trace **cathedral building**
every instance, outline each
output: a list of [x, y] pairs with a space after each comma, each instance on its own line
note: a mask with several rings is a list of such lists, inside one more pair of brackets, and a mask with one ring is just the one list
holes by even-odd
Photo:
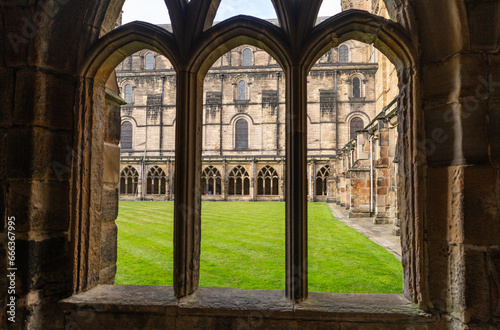
[[[238, 16], [213, 25], [220, 0], [166, 0], [173, 32], [145, 22], [134, 22], [115, 28], [124, 0], [12, 0], [0, 2], [0, 214], [0, 262], [3, 274], [0, 278], [0, 329], [224, 329], [228, 328], [429, 329], [499, 329], [500, 320], [500, 0], [341, 0], [344, 11], [316, 25], [321, 0], [271, 0], [278, 17], [277, 26], [250, 16]], [[308, 199], [312, 193], [311, 180], [319, 172], [327, 179], [326, 195], [356, 215], [374, 211], [379, 222], [396, 215], [400, 220], [403, 278], [403, 294], [356, 294], [311, 292], [308, 283], [309, 266]], [[199, 286], [202, 228], [201, 199], [218, 197], [222, 198], [285, 197], [285, 290], [243, 290]], [[119, 186], [132, 198], [173, 198], [173, 286], [167, 287], [112, 285], [116, 271]], [[366, 60], [356, 60], [351, 40], [368, 44]], [[374, 49], [386, 55], [395, 69], [385, 65]], [[340, 63], [343, 45], [348, 46], [347, 63]], [[257, 48], [266, 50], [280, 65], [275, 64]], [[384, 84], [377, 83], [377, 75], [388, 75]], [[396, 205], [391, 199], [397, 184]], [[172, 151], [175, 125], [175, 161]], [[158, 53], [170, 60], [161, 62]], [[118, 66], [119, 82], [113, 73]], [[140, 89], [150, 83], [154, 89]]]
[[[202, 178], [203, 200], [284, 200], [285, 138], [285, 79], [283, 71], [275, 59], [264, 50], [250, 45], [242, 45], [229, 51], [216, 61], [205, 77], [203, 96], [203, 171]], [[145, 50], [127, 57], [116, 69], [117, 81], [126, 104], [121, 107], [121, 168], [120, 191], [122, 199], [173, 200], [176, 105], [176, 72], [167, 58], [153, 51]], [[370, 45], [350, 40], [330, 50], [320, 58], [310, 71], [308, 78], [307, 120], [308, 170], [308, 197], [310, 201], [327, 201], [331, 160], [355, 135], [377, 116], [377, 84], [376, 77], [379, 67], [375, 53]], [[319, 17], [318, 22], [327, 19]]]

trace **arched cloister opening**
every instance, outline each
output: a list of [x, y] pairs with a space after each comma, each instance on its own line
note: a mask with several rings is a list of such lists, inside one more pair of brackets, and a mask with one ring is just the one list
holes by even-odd
[[147, 181], [147, 195], [166, 195], [166, 175], [164, 170], [158, 166], [153, 166], [148, 170]]
[[[212, 62], [217, 53], [222, 53], [232, 45], [240, 44], [244, 41], [246, 43], [258, 45], [268, 49], [278, 58], [280, 63], [285, 63], [284, 67], [286, 72], [288, 86], [292, 85], [291, 81], [299, 81], [303, 83], [304, 79], [295, 79], [294, 75], [304, 74], [305, 69], [310, 64], [308, 61], [310, 54], [305, 54], [311, 50], [306, 47], [304, 53], [300, 68], [294, 67], [290, 64], [292, 62], [289, 57], [293, 53], [287, 44], [283, 40], [283, 36], [276, 37], [279, 32], [270, 28], [267, 24], [257, 25], [251, 29], [241, 28], [232, 29], [228, 34], [229, 27], [247, 18], [238, 18], [221, 23], [214, 27], [205, 35], [197, 40], [200, 41], [199, 46], [193, 48], [194, 52], [193, 56], [185, 60], [187, 68], [184, 72], [184, 76], [180, 78], [179, 86], [191, 86], [188, 88], [180, 88], [178, 97], [183, 100], [183, 93], [186, 93], [186, 99], [190, 100], [189, 105], [185, 110], [189, 107], [189, 111], [184, 111], [193, 115], [193, 107], [198, 109], [202, 99], [200, 91], [200, 85], [196, 85], [196, 88], [193, 88], [195, 79], [200, 80], [199, 78], [204, 76], [208, 68], [208, 63]], [[288, 189], [289, 193], [298, 190], [302, 193], [304, 188], [302, 180], [300, 178], [304, 172], [305, 168], [300, 168], [302, 165], [298, 161], [286, 171], [293, 182], [298, 177], [296, 181], [300, 181], [296, 184], [292, 184]], [[195, 139], [187, 133], [184, 136], [180, 133], [184, 141], [178, 141], [178, 143], [186, 147], [187, 150], [195, 151], [193, 148], [196, 143], [194, 143]], [[199, 166], [200, 160], [194, 160], [199, 164], [191, 163], [186, 168], [183, 173], [177, 173], [178, 177], [185, 179], [187, 176], [185, 171], [199, 170]], [[262, 41], [258, 42], [253, 38], [259, 35], [259, 30], [265, 31], [267, 36], [266, 45]], [[289, 101], [287, 108], [288, 114], [292, 117], [294, 111], [299, 111], [294, 102]], [[176, 191], [179, 193], [188, 191], [182, 185], [186, 182], [180, 182], [176, 184]], [[304, 98], [303, 93], [293, 94], [293, 88], [288, 91], [293, 97]], [[211, 47], [207, 47], [206, 41], [215, 39], [219, 40]], [[302, 212], [290, 212], [289, 216], [296, 217], [303, 217]], [[298, 145], [299, 140], [290, 143], [290, 149]], [[178, 121], [184, 125], [188, 125], [186, 118]], [[305, 297], [302, 293], [297, 296], [293, 293], [288, 297]], [[316, 31], [322, 30], [324, 25], [319, 24]], [[191, 122], [188, 128], [191, 133], [194, 127]], [[179, 163], [185, 164], [183, 162], [179, 162], [175, 169], [183, 169]], [[336, 38], [330, 38], [328, 42], [337, 42]], [[299, 171], [289, 171], [298, 165]], [[306, 46], [310, 43], [315, 39], [313, 38], [307, 40]], [[294, 230], [298, 230], [300, 234], [300, 229], [291, 229], [290, 235]], [[196, 61], [200, 58], [204, 58], [204, 61]], [[201, 182], [195, 177], [194, 182]], [[193, 209], [200, 209], [195, 204]], [[242, 37], [237, 33], [243, 33], [244, 37]], [[193, 121], [198, 125], [198, 119]], [[187, 155], [191, 155], [195, 153], [188, 152]], [[186, 128], [183, 126], [178, 132]], [[311, 48], [317, 47], [310, 44]], [[199, 126], [194, 130], [199, 130]], [[202, 175], [200, 171], [197, 175]], [[184, 226], [184, 221], [180, 223]], [[194, 189], [193, 192], [198, 190]], [[290, 124], [293, 126], [293, 122]], [[186, 144], [183, 142], [189, 142]], [[192, 144], [193, 146], [187, 145]]]
[[[80, 95], [82, 107], [77, 109], [82, 122], [82, 130], [77, 132], [75, 139], [79, 143], [85, 142], [85, 151], [94, 156], [81, 163], [82, 174], [92, 176], [86, 169], [102, 166], [105, 173], [112, 173], [114, 166], [120, 164], [120, 116], [126, 116], [129, 123], [133, 122], [134, 132], [134, 144], [130, 145], [127, 128], [123, 130], [125, 146], [124, 150], [134, 171], [131, 186], [128, 178], [120, 177], [120, 186], [124, 182], [126, 191], [133, 190], [133, 194], [120, 195], [125, 201], [120, 201], [116, 223], [114, 218], [101, 223], [104, 229], [90, 232], [89, 237], [103, 242], [101, 249], [107, 251], [97, 268], [91, 268], [101, 272], [100, 283], [129, 284], [171, 285], [173, 276], [172, 242], [173, 232], [173, 202], [155, 208], [152, 204], [142, 204], [139, 212], [132, 212], [130, 207], [136, 200], [157, 199], [164, 200], [169, 192], [167, 173], [159, 167], [148, 167], [146, 161], [149, 156], [164, 157], [166, 163], [174, 161], [174, 127], [170, 128], [171, 139], [166, 139], [169, 133], [168, 122], [169, 110], [175, 119], [175, 91], [162, 90], [162, 83], [157, 86], [160, 93], [143, 98], [135, 98], [133, 103], [120, 109], [120, 90], [113, 91], [113, 80], [117, 79], [115, 69], [128, 71], [128, 76], [122, 80], [127, 82], [123, 96], [130, 97], [129, 90], [133, 89], [135, 71], [126, 66], [132, 56], [139, 58], [145, 49], [149, 57], [157, 55], [156, 62], [166, 61], [172, 65], [171, 76], [175, 79], [178, 60], [172, 34], [164, 29], [144, 22], [134, 22], [117, 28], [101, 38], [88, 53], [80, 69], [81, 80], [79, 90], [91, 90], [92, 93]], [[82, 178], [80, 189], [92, 191], [102, 191], [103, 200], [92, 198], [91, 203], [96, 206], [108, 203], [105, 199], [118, 183], [108, 179], [101, 186], [98, 179], [86, 181]], [[95, 226], [96, 217], [90, 208], [88, 217], [82, 216], [74, 220], [84, 226]], [[149, 224], [154, 236], [136, 231], [138, 223], [146, 219], [152, 220]], [[85, 258], [76, 260], [79, 268], [88, 269], [94, 261]], [[88, 284], [86, 278], [79, 278], [75, 285], [83, 290]], [[88, 126], [90, 122], [101, 121], [105, 129], [101, 134], [96, 126]], [[155, 133], [156, 141], [146, 141], [143, 136]], [[149, 262], [148, 271], [140, 273], [139, 269]], [[151, 240], [162, 242], [157, 246], [150, 246]], [[76, 252], [84, 246], [75, 241]], [[98, 165], [103, 158], [95, 155], [101, 155], [108, 160], [103, 164]], [[149, 249], [155, 253], [144, 255], [145, 249]], [[123, 242], [132, 240], [136, 243], [132, 246]], [[92, 140], [84, 132], [92, 132]], [[124, 274], [123, 269], [134, 270]], [[172, 102], [169, 109], [169, 98]]]
[[257, 182], [257, 195], [279, 195], [279, 177], [276, 170], [272, 166], [267, 165], [259, 171]]
[[[396, 29], [389, 33], [380, 33], [376, 26], [380, 24], [389, 26], [393, 24], [379, 17], [371, 16], [372, 22], [365, 25], [363, 33], [336, 22], [336, 18], [349, 14], [367, 17], [371, 15], [360, 11], [348, 11], [340, 14], [319, 24], [316, 30], [317, 35], [310, 40], [311, 49], [307, 53], [308, 70], [313, 70], [313, 64], [333, 46], [334, 47], [346, 42], [352, 47], [353, 43], [352, 39], [363, 42], [373, 43], [374, 47], [368, 50], [378, 49], [381, 57], [387, 56], [394, 65], [394, 72], [399, 77], [399, 86], [408, 86], [408, 73], [415, 70], [416, 59], [415, 54], [405, 36]], [[341, 176], [340, 180], [346, 185], [346, 190], [333, 197], [346, 204], [353, 214], [368, 214], [375, 211], [374, 203], [379, 202], [377, 193], [384, 190], [375, 191], [381, 182], [377, 176], [377, 171], [373, 169], [375, 165], [374, 158], [382, 159], [383, 149], [377, 149], [377, 143], [383, 145], [388, 141], [376, 140], [387, 135], [388, 125], [383, 125], [376, 128], [377, 122], [368, 123], [370, 130], [366, 132], [377, 135], [371, 138], [367, 135], [351, 144], [347, 145], [341, 143], [337, 149], [339, 162], [343, 166], [333, 170]], [[396, 93], [399, 103], [399, 113], [411, 117], [419, 112], [418, 103], [418, 98], [414, 98], [415, 89], [400, 89]], [[367, 83], [355, 75], [350, 88], [353, 102], [360, 97], [368, 98], [369, 89], [366, 89], [366, 95], [362, 94], [362, 84]], [[379, 124], [383, 122], [387, 123], [385, 115], [390, 112], [391, 102], [387, 102], [385, 107], [376, 108], [380, 113], [377, 118]], [[408, 281], [407, 272], [403, 271], [405, 293], [414, 289]], [[356, 170], [363, 162], [367, 162], [368, 170], [364, 175]], [[310, 273], [315, 274], [313, 262], [321, 262], [311, 253]], [[395, 47], [385, 44], [392, 38], [397, 39], [400, 45]], [[327, 35], [334, 32], [336, 37], [335, 42], [326, 41]], [[403, 157], [411, 157], [412, 151], [407, 150], [399, 154]], [[411, 245], [402, 234], [402, 243]], [[368, 196], [360, 196], [360, 191], [364, 191]], [[414, 219], [406, 218], [404, 220], [412, 223]], [[421, 170], [418, 166], [412, 169], [417, 172]], [[376, 113], [373, 113], [369, 118], [374, 120]], [[409, 188], [401, 185], [398, 187], [403, 190]], [[418, 85], [418, 81], [412, 81], [413, 86]], [[370, 189], [360, 190], [361, 185]], [[373, 133], [381, 128], [381, 134]], [[343, 140], [349, 142], [349, 134]], [[372, 61], [376, 62], [376, 57], [372, 56]], [[413, 141], [415, 137], [406, 136]], [[310, 281], [310, 285], [315, 285], [314, 281]], [[395, 173], [396, 178], [402, 173]], [[375, 96], [372, 100], [376, 103]], [[408, 265], [403, 264], [403, 269]], [[351, 48], [351, 54], [355, 54]], [[372, 75], [376, 79], [376, 73]], [[404, 134], [410, 134], [407, 130]], [[340, 150], [345, 146], [345, 150]]]
[[222, 179], [220, 171], [216, 168], [211, 165], [204, 169], [202, 176], [202, 183], [201, 183], [203, 195], [221, 195], [222, 187]]
[[[276, 28], [265, 21], [248, 29], [240, 29], [249, 36], [235, 38], [224, 33], [219, 39], [225, 43], [211, 43], [200, 49], [200, 60], [193, 63], [201, 75], [211, 63], [212, 65], [203, 77], [203, 144], [202, 162], [220, 162], [221, 196], [203, 196], [201, 249], [200, 268], [200, 286], [222, 286], [238, 288], [284, 289], [283, 267], [284, 261], [283, 236], [284, 226], [280, 220], [284, 216], [283, 203], [261, 205], [260, 201], [279, 201], [280, 180], [275, 169], [269, 166], [270, 173], [263, 174], [259, 162], [263, 155], [273, 154], [283, 154], [285, 122], [284, 105], [284, 86], [283, 71], [280, 63], [269, 50], [277, 47], [267, 46], [258, 40], [261, 28]], [[228, 28], [236, 18], [215, 25], [211, 32], [218, 33]], [[230, 239], [221, 244], [217, 243], [217, 237], [225, 237], [228, 230], [233, 232]], [[266, 187], [262, 194], [258, 192], [259, 171]], [[269, 214], [258, 214], [264, 208], [269, 209]], [[256, 161], [250, 161], [244, 156], [253, 157]], [[248, 277], [259, 278], [258, 283]], [[273, 159], [273, 165], [282, 166]], [[202, 187], [208, 187], [203, 178]], [[248, 201], [259, 201], [257, 205]], [[258, 75], [251, 70], [259, 70]], [[242, 214], [238, 218], [233, 214]], [[216, 219], [213, 214], [220, 214]]]
[[126, 195], [136, 195], [138, 190], [139, 175], [137, 171], [134, 167], [130, 166], [128, 166], [122, 170], [120, 176], [120, 194]]

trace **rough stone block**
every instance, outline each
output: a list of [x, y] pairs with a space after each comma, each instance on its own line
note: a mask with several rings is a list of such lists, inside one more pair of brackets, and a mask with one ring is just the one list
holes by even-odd
[[117, 256], [117, 233], [118, 233], [116, 224], [113, 222], [102, 223], [101, 232], [101, 269], [107, 268], [116, 264]]
[[102, 212], [102, 222], [110, 221], [114, 221], [118, 216], [118, 207], [119, 195], [118, 188], [111, 187], [108, 185], [103, 185]]
[[7, 177], [12, 179], [19, 178], [25, 178], [45, 180], [49, 179], [60, 180], [68, 180], [71, 174], [72, 158], [76, 156], [72, 148], [72, 140], [71, 133], [61, 132], [54, 132], [41, 128], [36, 127], [32, 129], [18, 129], [10, 131], [6, 139], [6, 173]]
[[448, 204], [449, 176], [447, 167], [441, 167], [437, 168], [429, 167], [427, 171], [427, 180], [426, 180], [428, 197], [427, 202], [427, 208], [426, 212], [428, 219], [427, 224], [427, 232], [430, 240], [446, 241], [448, 234], [449, 209]]
[[[490, 137], [489, 144], [491, 152], [491, 159], [495, 164], [500, 165], [500, 101], [490, 103], [489, 120], [489, 127], [488, 131]], [[500, 92], [500, 85], [498, 89]], [[500, 82], [500, 76], [499, 79]]]
[[464, 193], [463, 208], [465, 244], [486, 245], [500, 245], [500, 215], [498, 205], [498, 189], [499, 174], [497, 168], [488, 166], [468, 166], [464, 168]]
[[478, 86], [482, 86], [478, 76], [487, 76], [487, 64], [480, 55], [462, 55], [452, 57], [443, 63], [429, 64], [424, 67], [423, 80], [423, 85], [427, 105], [434, 105], [445, 104], [451, 101], [457, 101], [463, 97], [472, 97], [476, 96]]
[[465, 248], [465, 263], [464, 267], [465, 273], [465, 285], [464, 289], [465, 303], [465, 320], [488, 322], [491, 316], [491, 307], [489, 277], [489, 270], [486, 263], [486, 250], [480, 250]]
[[500, 20], [491, 18], [500, 16], [500, 7], [496, 1], [483, 1], [479, 2], [467, 1], [467, 11], [470, 29], [471, 51], [476, 52], [499, 52], [500, 28]]
[[70, 217], [69, 201], [68, 198], [70, 192], [69, 183], [63, 182], [34, 181], [30, 182], [12, 181], [10, 185], [8, 196], [9, 214], [16, 217], [17, 223], [16, 232], [21, 233], [31, 232], [58, 231], [64, 232], [69, 229]]
[[103, 183], [108, 183], [117, 186], [118, 184], [120, 173], [120, 147], [116, 145], [112, 144], [104, 143], [103, 167]]
[[120, 141], [121, 127], [121, 118], [120, 107], [109, 103], [111, 102], [106, 102], [107, 107], [106, 116], [105, 142], [113, 144], [118, 145]]
[[12, 119], [14, 107], [14, 97], [13, 99], [14, 91], [14, 84], [15, 80], [14, 71], [10, 69], [4, 68], [0, 68], [0, 86], [3, 86], [0, 89], [0, 98], [3, 102], [0, 102], [0, 127], [8, 126], [12, 123]]
[[488, 143], [487, 102], [479, 101], [474, 97], [461, 99], [461, 103], [452, 103], [427, 109], [425, 114], [426, 130], [426, 140], [417, 141], [417, 148], [422, 157], [427, 156], [427, 162], [431, 165], [455, 165], [486, 162], [489, 158]]
[[[422, 62], [437, 62], [460, 52], [464, 47], [461, 33], [467, 23], [467, 18], [458, 15], [459, 10], [451, 12], [449, 2], [443, 1], [424, 1], [415, 3], [413, 7], [418, 18], [419, 34], [427, 37], [420, 38], [422, 53]], [[465, 12], [465, 8], [461, 8], [464, 10], [459, 12]], [[451, 13], [444, 16], [443, 13]]]
[[497, 318], [500, 317], [500, 248], [496, 247], [489, 249], [489, 265], [491, 277], [490, 288], [491, 286], [491, 300], [493, 317]]
[[62, 129], [73, 130], [73, 118], [75, 99], [75, 94], [76, 82], [60, 78], [51, 74], [43, 73], [34, 69], [26, 69], [17, 72], [16, 77], [15, 107], [14, 120], [16, 124], [34, 125], [56, 129]]
[[449, 300], [450, 291], [448, 287], [450, 266], [449, 268], [451, 251], [447, 242], [441, 241], [428, 241], [428, 247], [429, 251], [434, 251], [429, 256], [428, 264], [429, 266], [429, 286], [430, 300], [433, 305], [433, 311], [449, 311], [451, 304]]
[[65, 295], [70, 294], [72, 289], [72, 281], [69, 251], [69, 243], [65, 237], [58, 237], [56, 238], [50, 238], [40, 241], [28, 240], [20, 239], [16, 240], [16, 259], [24, 266], [19, 268], [17, 273], [19, 281], [19, 293], [22, 294], [32, 291], [43, 290], [45, 297]]
[[[107, 329], [179, 329], [176, 325], [175, 318], [164, 315], [149, 314], [123, 313], [102, 312], [95, 310], [85, 308], [81, 308], [70, 312], [66, 317], [66, 329], [79, 329], [84, 330]], [[196, 329], [187, 327], [186, 329]]]

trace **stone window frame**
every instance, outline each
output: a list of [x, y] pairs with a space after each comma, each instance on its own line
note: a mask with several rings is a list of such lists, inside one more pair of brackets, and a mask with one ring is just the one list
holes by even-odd
[[247, 101], [248, 99], [248, 89], [246, 80], [242, 79], [238, 81], [237, 88], [238, 92], [237, 95], [237, 100], [240, 101]]
[[245, 47], [242, 51], [242, 66], [247, 67], [253, 66], [254, 64], [254, 53], [251, 48], [247, 47]]
[[[134, 136], [135, 138], [134, 129], [134, 125], [132, 121], [127, 119], [124, 120], [123, 119], [120, 125], [121, 129], [120, 140], [120, 146], [122, 151], [132, 151], [134, 146]], [[130, 145], [129, 149], [127, 144], [127, 146], [124, 146], [122, 142], [123, 138], [123, 126], [127, 124], [131, 125], [130, 126]]]
[[228, 179], [228, 196], [250, 196], [250, 177], [248, 171], [245, 167], [241, 165], [237, 165], [229, 172]]
[[[264, 48], [274, 54], [285, 72], [288, 94], [294, 96], [286, 99], [287, 127], [287, 149], [293, 151], [295, 157], [287, 158], [285, 175], [287, 179], [286, 193], [289, 198], [286, 204], [287, 246], [291, 254], [287, 256], [286, 298], [299, 303], [307, 298], [307, 234], [300, 229], [307, 226], [306, 178], [307, 174], [307, 152], [300, 147], [307, 140], [302, 127], [308, 115], [302, 105], [307, 98], [306, 91], [307, 73], [325, 49], [352, 38], [360, 41], [375, 40], [378, 46], [392, 61], [398, 71], [399, 82], [406, 87], [400, 90], [399, 110], [409, 117], [404, 123], [402, 140], [408, 141], [409, 145], [400, 152], [401, 159], [414, 159], [416, 140], [422, 128], [414, 126], [421, 110], [417, 94], [420, 87], [420, 77], [418, 73], [418, 54], [396, 23], [378, 18], [371, 14], [354, 11], [342, 15], [342, 20], [333, 17], [314, 29], [301, 52], [304, 56], [300, 59], [290, 48], [286, 35], [259, 25], [259, 21], [255, 19], [256, 29], [249, 29], [244, 19], [236, 18], [227, 25], [218, 25], [220, 34], [216, 36], [206, 32], [197, 42], [197, 51], [192, 61], [184, 61], [175, 48], [176, 39], [166, 31], [151, 30], [149, 26], [132, 23], [110, 32], [114, 38], [101, 38], [88, 54], [81, 77], [95, 78], [103, 86], [109, 77], [114, 59], [109, 59], [121, 46], [134, 45], [125, 51], [138, 50], [146, 43], [171, 58], [178, 74], [178, 97], [190, 102], [177, 102], [177, 122], [182, 129], [178, 130], [176, 144], [183, 146], [182, 152], [176, 147], [176, 190], [174, 224], [178, 244], [174, 250], [174, 288], [176, 297], [181, 298], [192, 294], [197, 290], [199, 270], [199, 242], [195, 238], [188, 247], [185, 243], [189, 237], [199, 238], [200, 224], [198, 199], [199, 189], [193, 189], [199, 182], [201, 156], [193, 157], [198, 147], [195, 136], [201, 125], [192, 111], [197, 111], [196, 100], [202, 100], [202, 80], [214, 58], [220, 57], [225, 49], [245, 43]], [[422, 237], [418, 236], [410, 241], [402, 241], [407, 249], [403, 249], [411, 263], [404, 271], [405, 294], [415, 303], [425, 307], [429, 293], [425, 290], [425, 279], [418, 278], [424, 274], [425, 260], [418, 245]], [[423, 209], [416, 196], [424, 190], [419, 186], [405, 197], [402, 206], [413, 205], [401, 212], [406, 218], [408, 228], [422, 228]], [[88, 261], [84, 259], [78, 264], [85, 276], [75, 279], [74, 287], [80, 290], [88, 289], [93, 283], [87, 284], [93, 269]], [[418, 182], [423, 172], [421, 164], [411, 164], [403, 171], [408, 171], [408, 182]], [[92, 172], [86, 169], [91, 165], [84, 163], [80, 191], [87, 192], [94, 181], [88, 179]], [[77, 243], [81, 255], [85, 256], [85, 242]], [[78, 214], [76, 221], [83, 221], [86, 227], [89, 219]], [[115, 40], [116, 47], [109, 47], [110, 40]], [[135, 29], [146, 33], [129, 33]], [[377, 38], [365, 38], [373, 33]], [[84, 106], [88, 103], [83, 100], [80, 104]], [[78, 107], [79, 114], [85, 107]], [[402, 237], [408, 234], [403, 229]], [[81, 84], [89, 83], [82, 80]], [[79, 137], [75, 143], [80, 143]], [[86, 214], [85, 210], [79, 213]]]
[[147, 173], [146, 182], [146, 195], [166, 195], [167, 176], [164, 170], [160, 166], [156, 165], [149, 168]]
[[[203, 170], [201, 178], [202, 195], [209, 196], [218, 196], [222, 195], [222, 178], [220, 170], [213, 165], [209, 165]], [[210, 181], [212, 181], [213, 190], [213, 194], [208, 194], [208, 188]]]
[[[127, 104], [133, 104], [134, 102], [133, 94], [134, 88], [132, 83], [127, 81], [127, 82], [124, 83], [123, 88], [123, 93], [125, 102], [127, 102]], [[128, 95], [127, 88], [130, 87], [130, 91], [128, 97], [129, 95], [129, 100], [127, 100], [127, 93]]]
[[[350, 55], [350, 48], [347, 44], [343, 44], [339, 46], [338, 51], [339, 60], [337, 61], [340, 63], [350, 63], [351, 56]], [[342, 51], [345, 50], [344, 52]]]
[[[238, 117], [234, 119], [233, 130], [233, 134], [234, 138], [233, 140], [234, 145], [233, 149], [236, 150], [245, 150], [249, 149], [250, 139], [249, 140], [250, 134], [250, 128], [249, 121], [243, 116], [238, 116]], [[239, 134], [238, 129], [238, 125], [239, 121], [241, 123], [243, 120], [246, 124], [246, 146], [244, 147], [238, 147], [238, 140]]]
[[152, 52], [147, 52], [144, 56], [144, 70], [151, 71], [156, 69], [156, 57], [154, 53]]
[[[366, 99], [366, 79], [364, 75], [361, 73], [357, 72], [352, 74], [351, 74], [348, 81], [350, 87], [349, 94], [349, 99], [352, 100], [357, 100], [357, 101]], [[355, 79], [359, 79], [359, 97], [355, 97], [354, 88], [354, 83]]]
[[[367, 125], [361, 116], [355, 115], [351, 117], [349, 121], [349, 140], [351, 140], [356, 137], [356, 131], [364, 129], [365, 126]], [[363, 124], [361, 128], [359, 129], [355, 129], [353, 132], [353, 121], [357, 119], [361, 120], [362, 124]]]
[[[328, 165], [324, 165], [318, 170], [317, 171], [315, 177], [316, 182], [315, 187], [316, 189], [314, 193], [315, 196], [328, 196], [328, 179], [330, 175], [330, 166]], [[321, 189], [321, 194], [318, 194], [318, 189]]]

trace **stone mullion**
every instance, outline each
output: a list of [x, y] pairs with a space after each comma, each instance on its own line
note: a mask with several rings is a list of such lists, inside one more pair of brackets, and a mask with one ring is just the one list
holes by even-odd
[[286, 295], [290, 300], [299, 301], [306, 299], [308, 295], [307, 258], [307, 132], [307, 72], [301, 65], [292, 65], [286, 75], [287, 106], [286, 111], [286, 201]]
[[175, 171], [174, 232], [174, 288], [176, 296], [180, 298], [189, 295], [197, 289], [199, 280], [200, 236], [201, 221], [200, 217], [201, 203], [201, 191], [202, 139], [201, 130], [202, 132], [202, 101], [201, 96], [202, 86], [198, 83], [197, 74], [181, 71], [178, 75], [176, 126]]

